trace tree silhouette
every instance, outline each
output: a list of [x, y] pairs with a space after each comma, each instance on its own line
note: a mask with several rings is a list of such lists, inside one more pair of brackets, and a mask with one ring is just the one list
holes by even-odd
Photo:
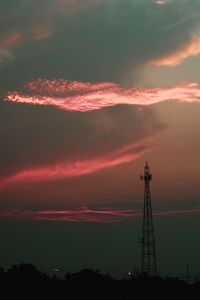
[[161, 300], [179, 299], [184, 300], [193, 300], [200, 299], [200, 282], [192, 284], [187, 284], [182, 280], [171, 278], [164, 279], [157, 277], [145, 276], [141, 276], [116, 280], [112, 278], [109, 274], [102, 274], [101, 272], [88, 269], [84, 269], [79, 272], [73, 273], [66, 273], [65, 278], [61, 279], [51, 275], [51, 276], [38, 270], [34, 265], [23, 263], [18, 265], [13, 265], [10, 269], [6, 270], [0, 267], [0, 277], [1, 295], [0, 299], [15, 299], [20, 300], [45, 299], [49, 300], [53, 299], [58, 300], [62, 299], [77, 300], [105, 300], [109, 299], [120, 300], [138, 299]]

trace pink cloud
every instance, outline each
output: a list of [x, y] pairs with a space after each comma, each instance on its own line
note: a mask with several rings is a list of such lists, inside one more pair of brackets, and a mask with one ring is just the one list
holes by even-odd
[[0, 212], [0, 218], [12, 218], [30, 220], [58, 221], [84, 222], [95, 222], [100, 223], [119, 222], [128, 218], [135, 216], [140, 216], [142, 214], [134, 210], [126, 209], [121, 210], [119, 209], [108, 209], [110, 208], [97, 210], [86, 208], [85, 207], [80, 209], [56, 210], [33, 211], [23, 210], [15, 210]]
[[[131, 209], [114, 209], [110, 208], [98, 209], [92, 209], [85, 207], [77, 209], [55, 210], [37, 210], [33, 211], [27, 210], [16, 210], [4, 211], [0, 212], [0, 218], [11, 218], [27, 220], [32, 220], [39, 221], [37, 220], [50, 221], [57, 221], [62, 222], [66, 221], [77, 222], [85, 222], [106, 223], [121, 222], [130, 219], [134, 217], [141, 217], [143, 213], [139, 210]], [[198, 206], [197, 208], [177, 210], [154, 211], [154, 216], [164, 216], [169, 215], [185, 214], [200, 213], [200, 209]]]
[[67, 161], [51, 165], [39, 167], [25, 169], [18, 172], [10, 176], [2, 178], [0, 184], [0, 188], [14, 184], [33, 183], [42, 182], [67, 178], [79, 176], [94, 173], [100, 170], [118, 165], [129, 162], [136, 159], [151, 149], [140, 150], [144, 148], [144, 144], [141, 142], [132, 144], [121, 147], [121, 148], [99, 157], [92, 159], [76, 161]]
[[13, 91], [7, 93], [4, 98], [9, 102], [22, 103], [33, 105], [49, 106], [53, 106], [59, 109], [71, 111], [80, 111], [82, 112], [96, 110], [108, 107], [125, 104], [132, 105], [149, 105], [169, 100], [174, 100], [184, 102], [200, 102], [200, 86], [196, 83], [183, 82], [183, 83], [167, 88], [125, 88], [113, 83], [106, 82], [98, 83], [71, 82], [64, 80], [40, 80], [32, 81], [26, 85], [23, 92]]
[[180, 64], [186, 59], [189, 57], [194, 56], [196, 56], [200, 54], [200, 36], [193, 36], [191, 40], [187, 43], [185, 45], [181, 45], [181, 47], [180, 47], [173, 52], [163, 57], [159, 58], [156, 59], [150, 62], [152, 64], [158, 66], [167, 66], [172, 67], [176, 66]]
[[4, 37], [1, 39], [0, 40], [0, 48], [5, 49], [11, 48], [12, 47], [16, 45], [21, 43], [23, 39], [22, 34], [18, 31], [14, 31], [8, 34]]
[[46, 39], [52, 36], [53, 32], [51, 31], [46, 27], [42, 25], [35, 25], [33, 28], [33, 37], [35, 40], [39, 40]]

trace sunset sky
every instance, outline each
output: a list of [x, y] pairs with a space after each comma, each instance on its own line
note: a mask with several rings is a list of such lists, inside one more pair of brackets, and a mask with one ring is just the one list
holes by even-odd
[[200, 0], [0, 0], [0, 240], [0, 265], [7, 267], [14, 263], [29, 262], [49, 271], [58, 266], [62, 270], [75, 271], [86, 267], [110, 272], [114, 274], [123, 274], [132, 269], [134, 264], [139, 267], [141, 247], [138, 242], [142, 232], [143, 183], [139, 177], [147, 160], [153, 175], [152, 193], [158, 266], [161, 273], [184, 273], [188, 263], [193, 273], [200, 271], [199, 253], [200, 249], [199, 231], [200, 227], [200, 137]]

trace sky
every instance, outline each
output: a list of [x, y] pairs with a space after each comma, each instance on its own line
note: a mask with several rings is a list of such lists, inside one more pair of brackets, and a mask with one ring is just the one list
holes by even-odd
[[139, 179], [147, 160], [154, 178], [151, 183], [158, 266], [160, 273], [184, 273], [188, 263], [192, 272], [200, 272], [198, 234], [200, 210], [199, 188], [200, 174], [200, 150], [199, 127], [200, 103], [200, 0], [11, 0], [1, 0], [0, 5], [0, 237], [2, 242], [0, 249], [0, 265], [7, 267], [14, 263], [29, 262], [49, 271], [55, 267], [61, 270], [74, 271], [84, 268], [98, 269], [116, 274], [125, 274], [135, 266], [140, 267], [141, 246], [138, 241], [142, 232], [143, 182]]

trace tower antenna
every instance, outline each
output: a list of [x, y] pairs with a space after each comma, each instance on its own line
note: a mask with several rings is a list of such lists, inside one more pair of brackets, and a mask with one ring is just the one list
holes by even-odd
[[141, 268], [141, 274], [156, 275], [157, 273], [157, 265], [156, 258], [155, 243], [154, 232], [153, 221], [152, 210], [151, 199], [150, 182], [152, 179], [152, 174], [150, 174], [150, 171], [149, 166], [147, 161], [144, 167], [144, 175], [140, 175], [140, 179], [144, 181], [144, 196], [143, 217], [143, 229], [141, 242], [142, 246]]

